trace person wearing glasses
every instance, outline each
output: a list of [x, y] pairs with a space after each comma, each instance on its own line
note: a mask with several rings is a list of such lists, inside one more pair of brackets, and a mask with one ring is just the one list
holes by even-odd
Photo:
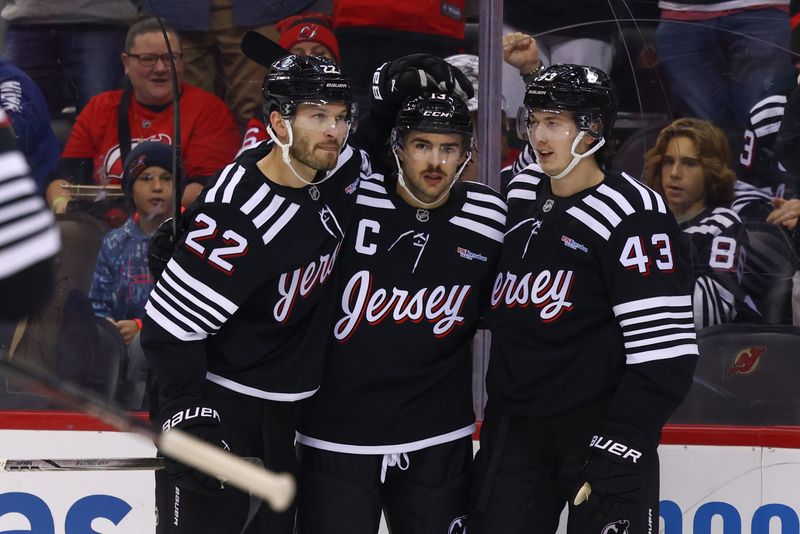
[[[57, 213], [64, 212], [72, 197], [64, 185], [75, 184], [101, 185], [120, 184], [124, 159], [133, 147], [144, 141], [154, 141], [174, 145], [173, 118], [173, 77], [170, 56], [161, 28], [156, 19], [147, 18], [133, 24], [128, 31], [125, 48], [121, 58], [126, 76], [125, 89], [105, 92], [93, 97], [78, 117], [65, 147], [53, 180], [47, 187], [46, 196], [48, 204]], [[219, 98], [182, 81], [182, 47], [175, 31], [167, 27], [180, 88], [181, 146], [185, 183], [182, 200], [185, 206], [197, 196], [208, 178], [225, 166], [235, 156], [239, 143], [238, 129], [230, 112]], [[99, 214], [116, 227], [128, 217], [126, 201], [120, 198], [118, 204], [104, 202]]]

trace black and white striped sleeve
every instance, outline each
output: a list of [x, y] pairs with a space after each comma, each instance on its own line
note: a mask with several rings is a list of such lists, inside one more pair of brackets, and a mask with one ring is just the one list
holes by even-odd
[[29, 167], [22, 153], [15, 149], [14, 137], [9, 128], [7, 116], [0, 110], [0, 294], [3, 300], [0, 310], [0, 319], [13, 320], [28, 314], [44, 304], [51, 294], [54, 284], [54, 258], [60, 248], [59, 233], [52, 214], [47, 208], [31, 176]]
[[[605, 201], [601, 192], [597, 196], [594, 208], [584, 207], [584, 218], [596, 221], [593, 230], [602, 235], [608, 230], [608, 246], [605, 250], [603, 265], [613, 311], [621, 330], [626, 363], [626, 369], [608, 416], [611, 421], [632, 425], [656, 442], [661, 428], [688, 391], [698, 353], [692, 308], [690, 267], [680, 244], [680, 231], [676, 223], [663, 207], [663, 200], [651, 190], [637, 183], [635, 195], [627, 195], [627, 202]], [[634, 211], [625, 216], [623, 207]], [[608, 208], [598, 212], [601, 203]]]

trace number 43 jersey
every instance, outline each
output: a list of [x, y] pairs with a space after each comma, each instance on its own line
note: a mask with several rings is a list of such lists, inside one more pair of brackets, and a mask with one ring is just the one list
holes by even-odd
[[689, 387], [697, 351], [690, 293], [690, 269], [679, 241], [681, 231], [662, 198], [637, 180], [621, 173], [606, 174], [603, 182], [566, 198], [553, 196], [549, 178], [533, 163], [511, 180], [507, 194], [508, 216], [504, 247], [492, 291], [489, 321], [493, 338], [487, 381], [489, 400], [508, 412], [537, 418], [562, 413], [608, 395], [614, 395], [608, 419], [633, 426], [650, 435], [656, 435]]
[[407, 452], [454, 440], [472, 434], [474, 421], [471, 390], [471, 345], [481, 312], [485, 310], [503, 238], [506, 205], [492, 188], [473, 182], [456, 183], [446, 203], [432, 210], [412, 208], [397, 195], [395, 179], [374, 175], [360, 183], [355, 220], [344, 243], [337, 272], [336, 309], [321, 391], [309, 400], [301, 420], [298, 441], [311, 447], [356, 454], [385, 454]]

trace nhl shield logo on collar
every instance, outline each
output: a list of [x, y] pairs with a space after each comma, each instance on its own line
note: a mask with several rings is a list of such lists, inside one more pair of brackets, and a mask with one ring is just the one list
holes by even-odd
[[424, 223], [429, 221], [429, 213], [428, 209], [418, 208], [416, 214], [416, 216], [417, 220]]
[[543, 212], [548, 212], [551, 210], [554, 205], [554, 201], [553, 199], [549, 199], [544, 203], [543, 208], [542, 207]]
[[315, 201], [319, 200], [320, 196], [320, 192], [317, 186], [311, 185], [313, 186], [310, 186], [308, 191], [311, 198]]

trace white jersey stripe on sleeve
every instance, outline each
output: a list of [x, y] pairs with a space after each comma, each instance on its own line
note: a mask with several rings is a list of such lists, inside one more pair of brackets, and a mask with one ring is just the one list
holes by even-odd
[[0, 154], [0, 182], [6, 181], [12, 179], [22, 176], [28, 176], [29, 171], [27, 163], [21, 152], [16, 151]]
[[146, 313], [162, 328], [181, 341], [199, 341], [207, 338], [207, 334], [203, 332], [191, 332], [187, 331], [162, 314], [149, 300], [145, 306]]
[[[158, 284], [151, 293], [153, 297], [157, 296], [164, 302], [177, 310], [178, 309], [191, 315], [193, 319], [190, 319], [195, 323], [200, 322], [204, 325], [201, 329], [198, 324], [199, 328], [207, 333], [216, 332], [221, 326], [221, 324], [216, 324], [206, 317], [202, 315], [195, 309], [190, 306], [182, 299], [177, 296], [172, 290], [177, 290], [176, 286], [164, 283], [160, 280]], [[154, 301], [161, 302], [155, 298]]]
[[166, 269], [174, 273], [177, 278], [208, 300], [223, 308], [229, 315], [233, 315], [238, 309], [237, 305], [207, 285], [193, 277], [180, 266], [173, 257], [168, 263]]
[[0, 224], [10, 220], [12, 220], [21, 216], [31, 214], [45, 209], [44, 200], [38, 196], [33, 196], [9, 205], [1, 209], [0, 210]]
[[455, 225], [463, 227], [490, 238], [498, 242], [502, 243], [504, 239], [503, 232], [500, 231], [487, 225], [473, 220], [458, 216], [450, 218], [450, 222]]
[[693, 331], [689, 332], [677, 334], [672, 334], [654, 337], [650, 337], [643, 339], [624, 343], [626, 349], [632, 349], [652, 345], [656, 345], [681, 339], [696, 339], [696, 333]]
[[[623, 333], [624, 337], [635, 337], [641, 335], [665, 330], [682, 329], [692, 329], [695, 327], [691, 324], [679, 323], [666, 323], [661, 325], [633, 330], [624, 329]], [[628, 323], [632, 325], [636, 323]]]
[[[195, 334], [207, 334], [206, 329], [202, 328], [179, 311], [162, 297], [159, 292], [157, 287], [155, 290], [151, 291], [149, 301], [156, 303], [167, 313], [169, 314], [169, 317], [165, 316], [164, 317], [169, 319], [170, 322], [183, 331], [184, 335]], [[174, 318], [188, 326], [191, 330], [180, 327], [174, 322]]]
[[268, 244], [288, 223], [299, 209], [300, 206], [292, 202], [284, 212], [271, 226], [267, 232], [263, 234], [262, 239], [264, 244]]
[[575, 206], [566, 209], [566, 213], [568, 213], [580, 221], [589, 228], [601, 236], [604, 240], [608, 241], [610, 237], [611, 233], [609, 229], [583, 210]]
[[270, 191], [270, 187], [266, 183], [261, 185], [257, 191], [241, 206], [240, 211], [245, 214], [248, 215], [254, 210], [256, 206], [264, 200]]
[[504, 225], [506, 218], [505, 213], [493, 209], [489, 209], [466, 202], [462, 208], [464, 212], [475, 215], [491, 219]]
[[626, 355], [626, 363], [630, 365], [684, 356], [694, 355], [699, 356], [698, 348], [696, 343], [687, 343], [667, 348], [641, 352]]
[[385, 199], [375, 198], [359, 194], [356, 200], [356, 204], [370, 207], [386, 209], [395, 209], [394, 205], [389, 199]]
[[537, 196], [535, 191], [531, 191], [519, 189], [511, 189], [507, 194], [507, 200], [516, 199], [528, 200], [532, 201], [536, 200]]
[[378, 183], [374, 183], [373, 181], [362, 180], [359, 185], [363, 189], [382, 194], [388, 194], [386, 188], [382, 185]]
[[[37, 194], [36, 184], [32, 181], [34, 180], [26, 179], [24, 180], [17, 180], [0, 185], [0, 203], [4, 203], [14, 199], [29, 195]], [[20, 177], [19, 175], [15, 177]]]
[[653, 205], [651, 196], [649, 190], [646, 188], [639, 182], [635, 179], [623, 172], [622, 175], [639, 193], [642, 199], [645, 210], [649, 211], [653, 210]]
[[225, 167], [218, 177], [213, 187], [206, 193], [205, 198], [205, 202], [210, 203], [215, 201], [217, 192], [221, 187], [227, 178], [227, 176], [231, 169], [236, 166], [236, 163], [232, 163]]
[[619, 225], [622, 219], [605, 203], [592, 195], [589, 195], [584, 198], [584, 202], [602, 215], [611, 225], [615, 227]]
[[60, 235], [57, 227], [53, 226], [40, 233], [40, 234], [5, 248], [0, 249], [0, 278], [6, 278], [38, 262], [54, 256], [60, 249]]
[[53, 224], [53, 214], [48, 211], [39, 211], [24, 218], [0, 227], [0, 247], [24, 237], [38, 233], [43, 231]]
[[617, 191], [603, 184], [598, 187], [597, 191], [615, 202], [626, 215], [634, 214], [635, 210], [625, 197]]
[[471, 191], [467, 191], [467, 198], [470, 199], [484, 202], [494, 204], [504, 211], [508, 208], [503, 201], [493, 195]]
[[217, 310], [203, 302], [184, 288], [174, 279], [169, 271], [165, 270], [158, 285], [162, 285], [161, 282], [164, 282], [163, 286], [168, 286], [170, 290], [174, 291], [218, 321], [219, 325], [214, 325], [209, 322], [209, 325], [218, 329], [228, 318], [221, 314]]
[[680, 295], [678, 296], [663, 296], [651, 297], [628, 302], [613, 306], [613, 310], [616, 316], [618, 316], [632, 312], [639, 312], [654, 308], [671, 307], [691, 307], [691, 297], [688, 295]]
[[280, 195], [275, 195], [265, 209], [260, 212], [252, 221], [256, 228], [261, 228], [270, 218], [274, 216], [286, 199]]
[[222, 200], [223, 203], [230, 203], [234, 193], [236, 187], [245, 173], [245, 169], [243, 166], [239, 166], [230, 181], [225, 188], [223, 193]]

